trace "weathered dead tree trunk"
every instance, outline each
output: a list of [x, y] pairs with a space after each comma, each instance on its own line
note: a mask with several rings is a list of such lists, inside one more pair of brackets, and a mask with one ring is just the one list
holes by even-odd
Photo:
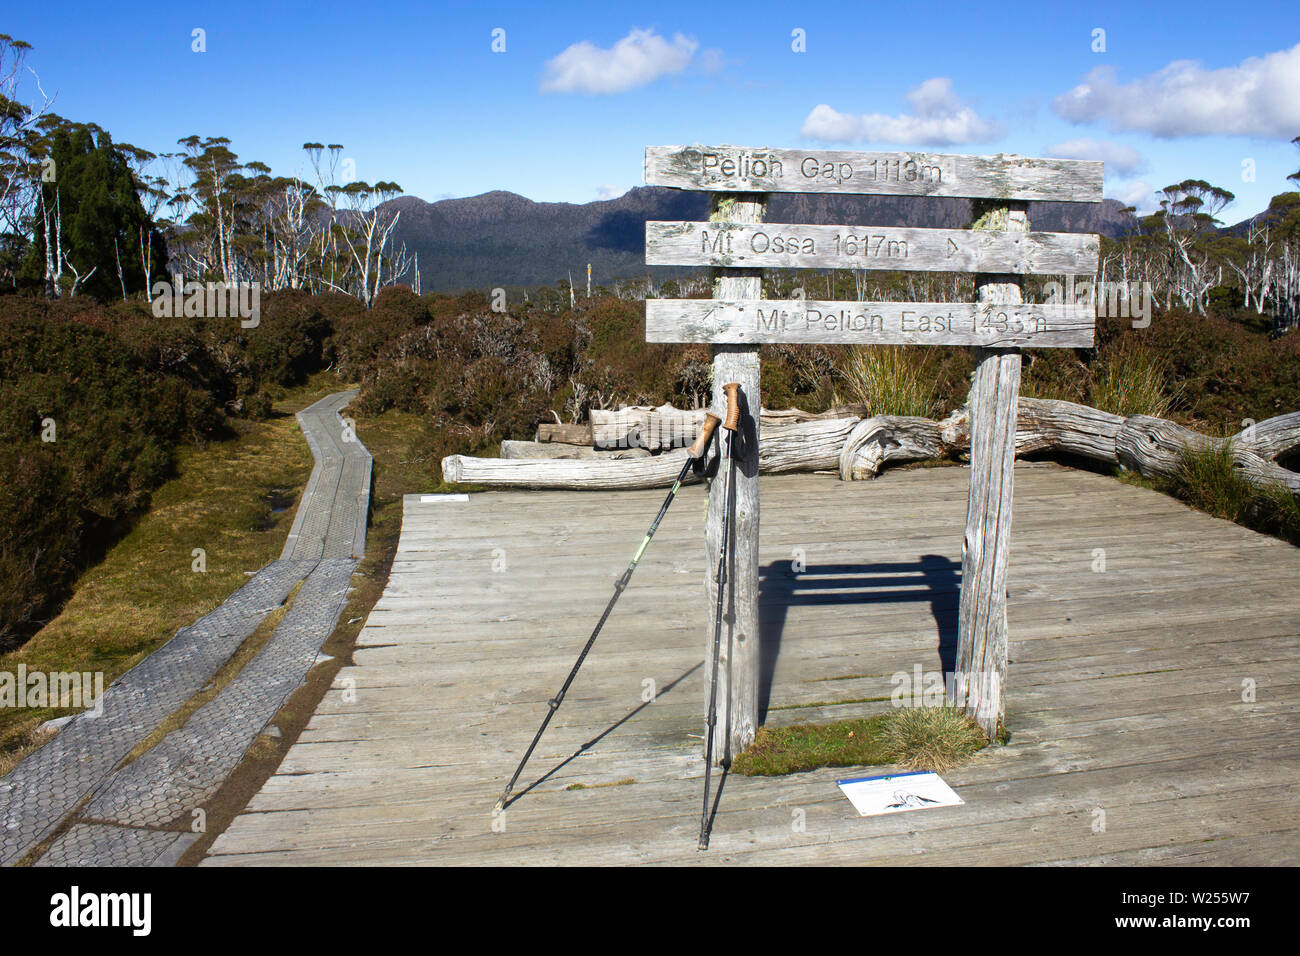
[[[654, 451], [690, 445], [704, 423], [705, 409], [678, 409], [668, 404], [659, 407], [633, 406], [616, 409], [592, 409], [589, 414], [591, 426], [563, 426], [567, 428], [588, 427], [586, 441], [599, 449], [622, 449], [638, 447]], [[761, 429], [807, 422], [851, 417], [860, 418], [867, 414], [866, 406], [859, 404], [837, 406], [822, 413], [811, 413], [796, 409], [775, 410], [763, 409], [760, 418]]]
[[643, 448], [628, 448], [613, 450], [600, 450], [590, 446], [558, 442], [502, 440], [501, 445], [501, 459], [558, 459], [595, 460], [599, 459], [620, 460], [648, 457], [651, 453]]
[[[1266, 442], [1258, 446], [1249, 428], [1231, 438], [1207, 437], [1170, 421], [1150, 416], [1136, 415], [1125, 419], [1116, 437], [1116, 455], [1118, 464], [1147, 476], [1172, 475], [1178, 468], [1184, 449], [1198, 451], [1219, 450], [1230, 444], [1235, 467], [1242, 477], [1253, 485], [1261, 487], [1271, 484], [1282, 484], [1294, 494], [1300, 495], [1300, 475], [1278, 466], [1272, 459], [1299, 441], [1290, 422], [1283, 426], [1275, 419], [1269, 419], [1270, 429]], [[1293, 444], [1289, 446], [1282, 444], [1288, 434]], [[1266, 451], [1277, 448], [1273, 454], [1260, 454], [1261, 447]]]
[[538, 426], [537, 438], [538, 442], [549, 442], [591, 446], [593, 441], [591, 424], [583, 424], [543, 423]]
[[622, 449], [636, 447], [654, 451], [690, 445], [705, 421], [706, 409], [680, 410], [667, 405], [656, 408], [646, 407], [629, 407], [616, 410], [591, 409], [589, 416], [591, 423], [592, 443], [596, 449]]
[[[445, 480], [479, 485], [541, 489], [621, 490], [670, 486], [685, 459], [684, 448], [656, 455], [635, 456], [636, 449], [627, 449], [620, 453], [629, 457], [617, 458], [618, 452], [600, 452], [596, 458], [482, 458], [452, 454], [442, 460]], [[759, 473], [775, 473], [837, 469], [845, 440], [860, 420], [856, 418], [842, 418], [768, 428], [759, 444]], [[561, 449], [581, 451], [591, 450], [561, 445]], [[699, 480], [692, 474], [685, 480], [689, 483]]]
[[[1141, 416], [1123, 417], [1068, 401], [1020, 398], [1017, 407], [1016, 455], [1064, 453], [1126, 468], [1148, 477], [1168, 477], [1178, 470], [1182, 449], [1218, 447], [1230, 443], [1241, 476], [1256, 487], [1283, 486], [1300, 496], [1300, 475], [1277, 464], [1276, 459], [1300, 447], [1300, 411], [1266, 420], [1227, 438], [1210, 438], [1163, 419]], [[970, 450], [969, 411], [963, 408], [940, 421], [896, 416], [816, 420], [765, 429], [760, 446], [760, 474], [836, 470], [844, 480], [873, 478], [886, 464], [955, 456]], [[654, 456], [627, 449], [620, 460], [615, 452], [601, 452], [593, 460], [480, 458], [454, 455], [442, 460], [447, 481], [501, 487], [605, 490], [668, 487], [685, 459], [680, 449]]]

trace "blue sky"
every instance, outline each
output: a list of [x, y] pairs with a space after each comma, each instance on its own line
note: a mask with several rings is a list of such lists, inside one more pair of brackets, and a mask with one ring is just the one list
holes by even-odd
[[[992, 4], [984, 6], [900, 3], [568, 3], [229, 3], [43, 3], [11, 7], [0, 29], [34, 45], [29, 61], [64, 117], [99, 123], [120, 140], [163, 152], [189, 134], [228, 136], [241, 159], [266, 161], [277, 173], [309, 172], [300, 145], [309, 140], [342, 144], [360, 179], [397, 181], [408, 193], [432, 200], [505, 188], [540, 201], [583, 202], [639, 185], [645, 145], [699, 142], [861, 149], [905, 147], [964, 153], [1010, 152], [1108, 159], [1106, 194], [1150, 206], [1152, 190], [1186, 177], [1207, 179], [1239, 196], [1223, 217], [1232, 222], [1260, 211], [1300, 165], [1291, 137], [1300, 135], [1300, 22], [1295, 3], [1257, 0], [1231, 8], [1185, 3]], [[206, 30], [206, 52], [192, 52], [192, 30]], [[804, 30], [806, 52], [792, 50], [794, 30]], [[505, 53], [491, 51], [497, 28], [504, 30]]]

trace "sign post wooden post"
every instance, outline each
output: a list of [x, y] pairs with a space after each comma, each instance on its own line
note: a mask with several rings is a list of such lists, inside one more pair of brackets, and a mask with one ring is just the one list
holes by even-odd
[[[759, 528], [758, 457], [760, 394], [758, 345], [713, 345], [712, 407], [725, 410], [724, 385], [733, 382], [740, 384], [741, 422], [732, 447], [736, 458], [732, 548], [727, 559], [728, 577], [724, 623], [726, 628], [719, 661], [718, 687], [728, 690], [720, 699], [719, 718], [714, 728], [714, 753], [719, 764], [729, 767], [732, 756], [744, 750], [754, 739], [758, 722], [759, 634]], [[766, 210], [766, 195], [719, 193], [712, 196], [710, 220], [761, 224]], [[761, 297], [762, 269], [714, 269], [714, 298], [756, 299]], [[706, 538], [707, 554], [716, 554], [721, 544], [724, 481], [710, 482]], [[707, 589], [710, 608], [715, 604], [718, 585], [710, 565]], [[706, 654], [705, 687], [711, 686], [711, 654]], [[712, 634], [708, 634], [706, 648], [712, 649]]]
[[[1016, 423], [1021, 364], [1019, 348], [995, 349], [976, 347], [976, 365], [970, 395], [971, 472], [968, 499], [968, 512], [962, 550], [962, 583], [959, 609], [956, 672], [948, 690], [953, 703], [977, 719], [990, 740], [996, 737], [1004, 710], [1002, 691], [1006, 675], [1007, 647], [1007, 578], [1012, 510]], [[1027, 203], [977, 202], [974, 229], [1024, 234], [1028, 232]], [[1020, 281], [1016, 275], [981, 274], [976, 276], [977, 299], [982, 303], [1017, 305], [1024, 299]]]
[[[706, 190], [715, 195], [709, 222], [646, 222], [646, 260], [648, 265], [705, 265], [715, 267], [714, 300], [647, 300], [647, 342], [707, 342], [714, 346], [714, 405], [727, 381], [740, 382], [753, 435], [744, 435], [739, 466], [730, 635], [718, 674], [731, 688], [715, 738], [715, 751], [728, 758], [751, 743], [757, 726], [758, 634], [758, 420], [760, 411], [758, 346], [765, 343], [975, 345], [977, 365], [970, 396], [971, 478], [965, 535], [956, 668], [948, 686], [949, 696], [994, 737], [1002, 717], [1007, 653], [1006, 596], [1020, 356], [1022, 347], [1092, 347], [1096, 314], [1093, 300], [1023, 303], [1022, 275], [1096, 275], [1100, 242], [1097, 236], [1029, 231], [1028, 201], [1100, 202], [1103, 173], [1102, 163], [1004, 155], [962, 156], [916, 152], [855, 152], [708, 146], [665, 146], [646, 149], [646, 184]], [[763, 300], [761, 286], [762, 268], [858, 269], [976, 273], [976, 303]], [[766, 194], [774, 192], [966, 197], [978, 200], [979, 219], [971, 230], [765, 223]], [[720, 486], [710, 490], [708, 553], [716, 554], [721, 520]]]

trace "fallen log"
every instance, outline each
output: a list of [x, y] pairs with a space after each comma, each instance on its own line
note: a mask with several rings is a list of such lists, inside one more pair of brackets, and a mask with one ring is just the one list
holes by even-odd
[[1122, 417], [1088, 406], [1064, 401], [1036, 399], [1021, 397], [1018, 403], [1017, 426], [1017, 454], [1023, 454], [1043, 450], [1065, 452], [1098, 461], [1116, 463], [1116, 438], [1124, 421]]
[[877, 416], [859, 421], [850, 432], [837, 459], [838, 471], [842, 480], [860, 480], [874, 477], [886, 462], [920, 460], [946, 456], [953, 448], [953, 444], [944, 439], [944, 424], [926, 418], [895, 416]]
[[[655, 452], [671, 448], [687, 446], [693, 442], [704, 422], [705, 409], [679, 409], [669, 405], [657, 406], [628, 406], [618, 409], [593, 409], [589, 412], [591, 445], [599, 449], [622, 449], [638, 447]], [[824, 412], [812, 413], [797, 409], [762, 410], [760, 422], [763, 433], [772, 428], [817, 421], [864, 417], [867, 413], [866, 405], [854, 404], [834, 407]]]
[[601, 450], [593, 448], [589, 445], [581, 445], [551, 441], [528, 441], [502, 440], [501, 445], [501, 459], [570, 459], [579, 460], [602, 459], [625, 459], [649, 457], [650, 451], [640, 448], [629, 448], [618, 450]]
[[593, 446], [598, 449], [620, 449], [639, 447], [653, 452], [691, 445], [705, 421], [706, 409], [681, 410], [669, 405], [657, 407], [635, 406], [612, 410], [591, 409], [589, 413]]
[[[498, 459], [453, 455], [442, 459], [443, 476], [446, 481], [478, 485], [540, 489], [615, 490], [665, 487], [673, 483], [689, 455], [684, 448], [656, 456], [633, 459], [597, 459], [587, 460], [565, 459]], [[684, 483], [697, 482], [698, 476], [690, 473]]]
[[1239, 434], [1244, 437], [1245, 445], [1262, 457], [1273, 460], [1300, 446], [1300, 412], [1277, 416], [1244, 428]]
[[859, 419], [850, 417], [837, 419], [811, 421], [771, 427], [760, 432], [759, 453], [759, 473], [776, 473], [833, 469], [837, 467], [842, 446]]
[[[1017, 409], [1016, 456], [1043, 452], [1064, 453], [1126, 468], [1148, 477], [1168, 477], [1178, 470], [1184, 449], [1203, 450], [1230, 447], [1235, 465], [1244, 479], [1259, 488], [1282, 486], [1300, 496], [1300, 474], [1278, 465], [1275, 459], [1300, 447], [1300, 411], [1251, 425], [1229, 438], [1209, 437], [1165, 419], [1140, 414], [1125, 418], [1080, 404], [1057, 400], [1021, 398]], [[848, 417], [810, 420], [762, 429], [759, 466], [761, 474], [835, 469], [844, 480], [872, 478], [888, 463], [957, 456], [969, 450], [969, 416], [964, 408], [939, 421], [901, 416]], [[444, 478], [449, 481], [506, 487], [589, 489], [642, 488], [668, 486], [681, 468], [684, 452], [675, 451], [637, 459], [565, 460], [524, 460], [486, 459], [455, 455], [443, 459]]]
[[[1277, 436], [1292, 433], [1292, 423], [1268, 419], [1270, 440], [1262, 446], [1255, 443], [1254, 437], [1259, 433], [1246, 429], [1228, 438], [1208, 437], [1172, 422], [1151, 416], [1137, 415], [1125, 419], [1116, 438], [1116, 456], [1119, 464], [1148, 477], [1172, 475], [1177, 469], [1184, 449], [1200, 451], [1230, 449], [1235, 467], [1244, 479], [1258, 487], [1280, 484], [1300, 496], [1300, 474], [1277, 465], [1272, 459], [1291, 449]], [[1261, 447], [1266, 453], [1276, 448], [1271, 454], [1261, 454]], [[1292, 413], [1299, 419], [1300, 413]]]
[[588, 424], [543, 423], [538, 425], [537, 442], [547, 442], [591, 446], [592, 442], [592, 427]]
[[760, 422], [763, 429], [782, 425], [795, 424], [810, 421], [834, 419], [851, 417], [864, 419], [869, 413], [868, 407], [860, 403], [835, 406], [824, 412], [812, 413], [797, 409], [786, 409], [782, 410], [762, 409]]
[[[532, 488], [553, 488], [603, 490], [663, 487], [672, 483], [685, 460], [685, 449], [642, 458], [581, 460], [549, 459], [519, 460], [484, 458], [456, 455], [442, 459], [443, 474], [446, 481], [481, 485]], [[772, 473], [832, 469], [837, 467], [842, 444], [859, 419], [845, 418], [774, 427], [762, 435], [760, 446], [760, 473]], [[686, 482], [699, 480], [693, 472]]]

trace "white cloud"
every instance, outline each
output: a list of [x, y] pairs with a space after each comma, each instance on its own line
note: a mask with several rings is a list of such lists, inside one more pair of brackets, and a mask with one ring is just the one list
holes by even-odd
[[802, 135], [812, 139], [834, 142], [878, 142], [926, 145], [952, 145], [997, 139], [1005, 133], [1002, 124], [981, 117], [953, 93], [951, 78], [937, 77], [924, 81], [905, 96], [914, 113], [892, 116], [878, 113], [857, 115], [838, 112], [825, 103], [815, 107], [804, 121]]
[[1239, 65], [1209, 70], [1197, 61], [1177, 60], [1151, 75], [1126, 83], [1119, 82], [1114, 67], [1100, 67], [1087, 74], [1079, 85], [1054, 100], [1053, 109], [1060, 117], [1077, 123], [1107, 121], [1112, 128], [1145, 131], [1162, 138], [1196, 135], [1236, 135], [1291, 139], [1300, 128], [1300, 43], [1290, 49], [1244, 59]]
[[596, 190], [597, 200], [608, 200], [616, 198], [624, 194], [627, 190], [612, 184], [606, 183], [598, 186]]
[[1157, 205], [1154, 188], [1144, 181], [1137, 181], [1120, 187], [1113, 194], [1106, 197], [1118, 200], [1127, 206], [1135, 206], [1139, 214], [1152, 213]]
[[617, 93], [646, 85], [663, 76], [682, 73], [690, 64], [698, 48], [698, 41], [678, 33], [669, 41], [651, 30], [634, 29], [610, 49], [603, 49], [585, 41], [574, 44], [547, 62], [541, 85], [541, 92], [573, 92], [595, 95]]
[[1086, 136], [1051, 145], [1046, 148], [1046, 155], [1059, 158], [1089, 160], [1099, 160], [1105, 163], [1107, 174], [1115, 173], [1127, 175], [1137, 172], [1145, 166], [1145, 162], [1137, 150], [1132, 147], [1111, 141], [1099, 141]]

